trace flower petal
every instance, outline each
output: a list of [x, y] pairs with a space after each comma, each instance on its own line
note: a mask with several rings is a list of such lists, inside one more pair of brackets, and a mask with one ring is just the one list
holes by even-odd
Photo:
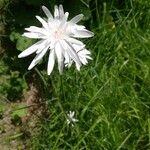
[[85, 46], [82, 42], [74, 38], [67, 38], [67, 41], [72, 42], [70, 43], [75, 44]]
[[80, 59], [79, 58], [75, 50], [69, 42], [65, 41], [63, 41], [63, 44], [66, 45], [67, 48], [65, 49], [72, 59], [80, 65], [81, 65]]
[[50, 50], [48, 62], [47, 71], [48, 75], [50, 75], [54, 67], [55, 61], [55, 56], [54, 49]]
[[[81, 63], [82, 61], [82, 64], [86, 65], [88, 63], [87, 59], [88, 59], [92, 60], [91, 56], [90, 58], [88, 51], [89, 52], [88, 50], [84, 49], [80, 51], [79, 50], [78, 55], [79, 56]], [[88, 54], [87, 55], [87, 53], [88, 53]]]
[[46, 30], [50, 29], [48, 27], [48, 26], [47, 22], [39, 16], [36, 16], [36, 17], [41, 23]]
[[85, 45], [81, 45], [73, 44], [72, 45], [76, 52], [83, 51], [81, 50], [85, 49]]
[[25, 32], [22, 36], [29, 37], [27, 38], [40, 39], [38, 38], [42, 39], [45, 39], [46, 37], [46, 36], [40, 33], [29, 32]]
[[92, 54], [91, 53], [91, 52], [85, 49], [82, 50], [78, 52], [85, 55], [89, 54], [88, 55]]
[[47, 34], [47, 31], [45, 29], [34, 26], [30, 26], [29, 28], [25, 28], [26, 31], [39, 33], [43, 34]]
[[69, 13], [67, 12], [65, 12], [65, 18], [66, 22], [69, 16]]
[[72, 33], [74, 33], [73, 37], [80, 38], [88, 38], [94, 36], [94, 33], [85, 29], [81, 29], [83, 30], [74, 30], [74, 32]]
[[59, 5], [59, 14], [60, 18], [63, 18], [64, 17], [64, 13], [63, 6], [61, 5]]
[[48, 46], [44, 49], [42, 49], [44, 50], [40, 53], [36, 55], [36, 56], [33, 60], [28, 68], [28, 70], [30, 70], [40, 61], [47, 51], [48, 50]]
[[42, 9], [47, 17], [53, 19], [53, 17], [50, 11], [44, 6], [42, 6]]
[[65, 67], [69, 67], [67, 68], [71, 67], [71, 66], [73, 62], [70, 57], [68, 53], [66, 52], [65, 52], [64, 56], [65, 58], [65, 62], [64, 60], [65, 66]]
[[55, 46], [55, 52], [57, 57], [58, 63], [58, 68], [61, 75], [63, 73], [64, 61], [64, 57], [63, 53], [64, 49], [63, 48], [59, 43], [58, 41]]
[[51, 44], [46, 40], [43, 40], [43, 42], [39, 48], [38, 46], [38, 51], [37, 49], [36, 54], [38, 54], [42, 52], [44, 48], [48, 46], [49, 45]]
[[85, 15], [82, 14], [80, 14], [76, 16], [70, 20], [71, 23], [75, 23], [75, 24], [79, 22], [83, 17]]
[[39, 41], [33, 45], [28, 48], [18, 55], [18, 58], [22, 58], [27, 56], [33, 53], [40, 47], [41, 47], [41, 46], [43, 42], [43, 40]]
[[59, 10], [57, 5], [55, 5], [54, 8], [54, 16], [55, 18], [59, 18]]
[[77, 62], [76, 64], [76, 67], [79, 72], [80, 70], [81, 64], [80, 66]]

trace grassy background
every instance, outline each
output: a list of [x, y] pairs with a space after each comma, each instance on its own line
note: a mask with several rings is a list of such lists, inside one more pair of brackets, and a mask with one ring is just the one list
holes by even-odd
[[[83, 23], [89, 27], [95, 34], [93, 38], [83, 41], [87, 44], [87, 48], [91, 51], [93, 60], [86, 66], [82, 67], [80, 72], [76, 71], [74, 67], [65, 70], [62, 76], [59, 75], [57, 69], [49, 76], [47, 76], [45, 70], [46, 62], [41, 64], [34, 70], [30, 72], [26, 72], [27, 66], [21, 70], [20, 67], [26, 60], [13, 59], [20, 65], [15, 65], [10, 67], [19, 72], [15, 78], [21, 78], [17, 83], [18, 91], [25, 89], [23, 77], [28, 73], [28, 78], [34, 74], [38, 74], [38, 78], [44, 99], [47, 101], [49, 115], [40, 120], [37, 125], [38, 127], [37, 131], [34, 136], [30, 137], [32, 142], [31, 147], [36, 150], [40, 149], [74, 149], [113, 150], [132, 150], [143, 150], [150, 149], [150, 4], [149, 0], [132, 0], [120, 3], [119, 1], [97, 1], [99, 0], [92, 1], [88, 0], [83, 2], [88, 5], [90, 9], [86, 10], [86, 13], [90, 11], [89, 18], [86, 18]], [[75, 111], [75, 117], [79, 120], [73, 127], [67, 124], [66, 117], [67, 111]], [[10, 57], [10, 53], [6, 53], [4, 59], [1, 59], [5, 62]], [[16, 50], [12, 57], [14, 58], [19, 52]], [[63, 2], [65, 7], [69, 10], [69, 8], [64, 0]], [[4, 66], [10, 66], [10, 64], [5, 64]], [[54, 4], [60, 2], [55, 1]]]

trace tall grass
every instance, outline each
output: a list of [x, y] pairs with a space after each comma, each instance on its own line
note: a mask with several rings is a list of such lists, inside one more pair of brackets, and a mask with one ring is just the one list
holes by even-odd
[[[86, 67], [82, 67], [81, 71], [79, 72], [72, 68], [64, 72], [63, 76], [55, 75], [59, 72], [53, 72], [47, 82], [50, 83], [48, 102], [50, 117], [42, 120], [38, 125], [39, 132], [33, 137], [33, 149], [77, 149], [90, 149], [95, 150], [102, 149], [106, 150], [135, 149], [141, 150], [150, 148], [150, 66], [150, 22], [148, 18], [150, 14], [148, 9], [150, 5], [148, 1], [141, 1], [139, 0], [136, 6], [133, 4], [129, 10], [122, 10], [111, 8], [105, 15], [104, 21], [101, 21], [98, 28], [93, 28], [95, 35], [92, 39], [87, 41], [87, 47], [91, 50], [93, 59]], [[67, 124], [66, 119], [66, 113], [71, 110], [76, 111], [76, 118], [79, 120], [73, 127]], [[108, 21], [106, 20], [112, 15], [114, 16], [114, 20]]]

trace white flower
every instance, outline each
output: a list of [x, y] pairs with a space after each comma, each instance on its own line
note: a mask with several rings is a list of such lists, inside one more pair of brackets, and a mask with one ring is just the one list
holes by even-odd
[[46, 53], [48, 50], [49, 52], [49, 56], [47, 70], [48, 75], [50, 75], [54, 67], [56, 57], [58, 62], [58, 67], [60, 74], [62, 74], [64, 65], [68, 67], [71, 66], [72, 62], [75, 62], [76, 66], [77, 69], [80, 70], [81, 64], [85, 65], [88, 63], [87, 59], [93, 59], [89, 56], [90, 52], [86, 49], [84, 44], [76, 38], [88, 38], [93, 36], [94, 34], [86, 29], [85, 28], [85, 27], [81, 25], [77, 25], [77, 24], [83, 17], [82, 13], [76, 16], [69, 21], [67, 21], [69, 13], [68, 12], [64, 12], [62, 5], [58, 5], [60, 6], [55, 6], [54, 14], [54, 18], [48, 9], [44, 6], [42, 6], [42, 8], [47, 18], [46, 20], [42, 19], [39, 15], [35, 17], [41, 22], [42, 26], [43, 27], [30, 26], [29, 28], [25, 28], [26, 32], [22, 35], [29, 38], [40, 39], [37, 43], [33, 44], [33, 45], [22, 52], [18, 57], [20, 58], [25, 57], [35, 52], [37, 54], [36, 56], [31, 63], [28, 69], [29, 70], [33, 68], [43, 57]]
[[67, 115], [67, 122], [68, 126], [70, 124], [73, 126], [75, 122], [78, 122], [78, 120], [74, 118], [75, 112], [73, 111], [69, 111], [69, 113]]

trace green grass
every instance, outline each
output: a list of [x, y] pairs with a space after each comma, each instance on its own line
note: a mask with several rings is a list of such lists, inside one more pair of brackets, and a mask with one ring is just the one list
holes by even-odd
[[[50, 76], [47, 76], [44, 71], [40, 70], [43, 64], [39, 64], [34, 73], [37, 73], [43, 85], [40, 90], [45, 93], [45, 98], [48, 104], [49, 115], [50, 116], [39, 121], [37, 131], [31, 139], [31, 146], [33, 150], [85, 150], [146, 150], [150, 149], [150, 4], [149, 0], [129, 0], [120, 6], [114, 1], [107, 1], [108, 3], [99, 4], [100, 1], [95, 0], [95, 5], [91, 9], [93, 17], [95, 14], [97, 19], [92, 22], [91, 30], [95, 32], [95, 36], [92, 38], [84, 41], [91, 52], [93, 60], [86, 66], [82, 66], [80, 73], [73, 66], [69, 69], [65, 70], [62, 76], [59, 75], [57, 67]], [[75, 110], [75, 116], [79, 121], [72, 126], [67, 124], [67, 112]], [[24, 64], [20, 60], [20, 66], [15, 68], [19, 70], [21, 75], [19, 77], [23, 74], [30, 76], [30, 73], [25, 73], [26, 63], [24, 69], [21, 64]], [[15, 55], [14, 63], [18, 63], [16, 56]], [[20, 87], [21, 80], [16, 86]], [[21, 93], [22, 88], [18, 90]], [[18, 69], [19, 67], [24, 71]]]
[[[102, 22], [99, 29], [95, 29], [96, 35], [90, 40], [88, 40], [87, 47], [91, 50], [93, 59], [88, 66], [82, 68], [80, 72], [78, 72], [73, 68], [66, 70], [62, 76], [60, 77], [57, 72], [53, 72], [48, 81], [50, 85], [51, 96], [48, 97], [48, 101], [50, 117], [39, 123], [39, 131], [33, 139], [33, 149], [71, 149], [80, 150], [84, 149], [95, 150], [101, 149], [108, 150], [137, 150], [150, 149], [150, 67], [150, 29], [147, 11], [143, 10], [143, 5], [139, 3], [138, 7], [130, 9], [126, 15], [123, 15], [116, 9], [116, 26], [114, 27], [106, 22]], [[76, 117], [79, 121], [73, 127], [67, 125], [66, 118], [66, 114], [68, 110], [76, 111]], [[144, 25], [142, 21], [144, 14], [146, 19]]]

